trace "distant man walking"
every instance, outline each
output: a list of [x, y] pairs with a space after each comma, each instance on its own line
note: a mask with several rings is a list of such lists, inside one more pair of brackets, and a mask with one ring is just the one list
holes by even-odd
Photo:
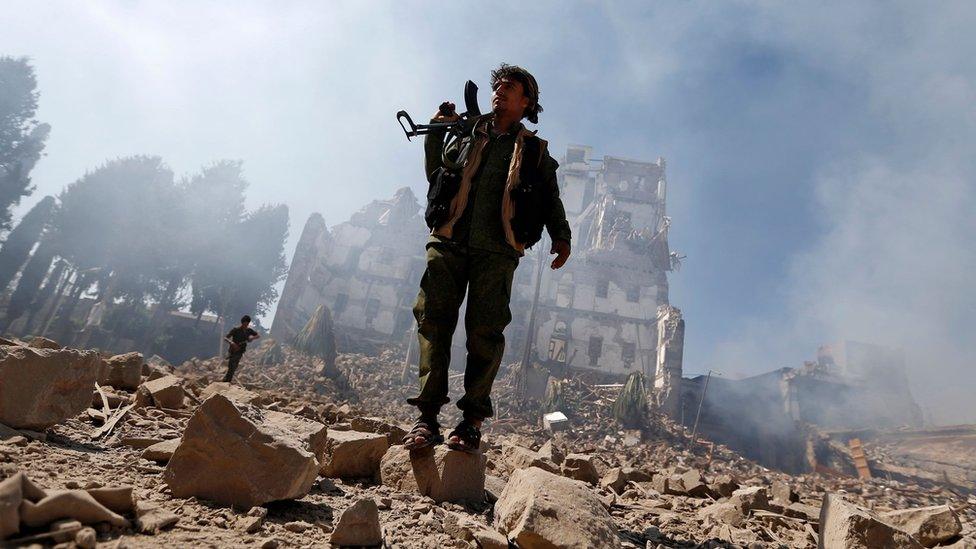
[[[525, 250], [539, 241], [545, 226], [553, 242], [550, 253], [557, 254], [550, 267], [558, 270], [570, 256], [571, 232], [559, 194], [556, 178], [557, 162], [548, 154], [547, 143], [521, 124], [523, 117], [536, 124], [541, 110], [538, 85], [534, 77], [522, 67], [503, 64], [491, 73], [492, 112], [477, 119], [472, 134], [444, 149], [444, 133], [428, 135], [425, 142], [425, 167], [430, 189], [425, 217], [431, 234], [426, 245], [426, 267], [413, 313], [418, 323], [420, 394], [407, 402], [418, 407], [421, 415], [403, 442], [409, 450], [443, 442], [437, 417], [442, 406], [448, 402], [448, 372], [452, 339], [457, 324], [460, 305], [467, 294], [465, 322], [467, 357], [464, 380], [464, 395], [456, 402], [463, 412], [463, 420], [448, 436], [448, 447], [472, 453], [479, 451], [482, 420], [494, 415], [490, 394], [505, 348], [503, 331], [512, 319], [509, 306], [515, 269]], [[453, 103], [444, 102], [432, 122], [457, 120]], [[464, 158], [462, 169], [450, 170], [443, 160], [446, 156], [453, 164]]]
[[261, 336], [257, 332], [249, 327], [251, 320], [250, 315], [244, 315], [241, 319], [240, 325], [233, 328], [224, 338], [229, 344], [228, 357], [228, 369], [223, 380], [225, 382], [231, 382], [241, 359], [246, 351], [247, 343], [257, 339]]

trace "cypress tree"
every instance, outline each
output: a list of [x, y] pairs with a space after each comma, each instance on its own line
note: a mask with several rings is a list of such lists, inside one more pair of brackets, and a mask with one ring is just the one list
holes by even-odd
[[9, 234], [0, 251], [0, 291], [6, 289], [30, 255], [31, 250], [37, 242], [45, 228], [50, 221], [55, 207], [55, 198], [47, 196], [32, 208]]

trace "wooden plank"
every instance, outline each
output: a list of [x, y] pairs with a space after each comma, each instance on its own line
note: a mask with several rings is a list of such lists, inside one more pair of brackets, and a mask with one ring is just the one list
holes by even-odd
[[861, 441], [857, 438], [851, 438], [848, 442], [850, 453], [858, 473], [859, 478], [863, 480], [871, 479], [872, 477]]

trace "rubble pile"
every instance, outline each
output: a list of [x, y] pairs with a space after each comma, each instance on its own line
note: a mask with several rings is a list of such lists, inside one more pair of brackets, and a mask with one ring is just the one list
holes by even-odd
[[[692, 441], [680, 426], [652, 413], [635, 429], [622, 429], [613, 416], [613, 404], [622, 388], [577, 377], [561, 381], [559, 404], [565, 420], [543, 422], [541, 407], [518, 405], [511, 374], [500, 376], [494, 398], [500, 415], [487, 423], [480, 455], [450, 451], [443, 445], [409, 453], [399, 443], [414, 414], [402, 401], [414, 390], [412, 370], [404, 377], [402, 354], [394, 348], [375, 356], [339, 354], [337, 379], [323, 377], [318, 363], [282, 345], [280, 363], [259, 364], [260, 348], [245, 357], [234, 384], [220, 383], [226, 365], [218, 358], [190, 361], [174, 368], [133, 354], [92, 359], [85, 396], [50, 425], [0, 426], [0, 535], [9, 543], [68, 543], [78, 547], [187, 546], [195, 545], [277, 547], [343, 545], [407, 547], [504, 548], [511, 541], [519, 547], [816, 547], [976, 547], [975, 499], [945, 483], [922, 486], [887, 477], [864, 480], [815, 474], [794, 476], [768, 470], [719, 445]], [[20, 373], [4, 361], [20, 361], [25, 354], [60, 353], [88, 357], [83, 350], [0, 345], [0, 394]], [[457, 394], [462, 376], [452, 375], [452, 394]], [[74, 371], [68, 361], [60, 369]]]

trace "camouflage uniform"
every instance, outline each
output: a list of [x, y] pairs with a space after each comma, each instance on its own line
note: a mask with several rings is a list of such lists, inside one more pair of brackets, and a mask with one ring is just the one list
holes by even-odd
[[[520, 161], [525, 137], [535, 135], [519, 124], [508, 133], [496, 135], [490, 131], [490, 116], [477, 126], [458, 195], [452, 200], [449, 220], [434, 229], [426, 245], [427, 268], [422, 278], [414, 312], [418, 324], [420, 383], [419, 396], [407, 400], [423, 412], [434, 413], [448, 401], [448, 379], [452, 339], [458, 320], [460, 306], [467, 292], [465, 323], [467, 356], [464, 381], [465, 394], [457, 403], [466, 417], [485, 418], [495, 415], [489, 394], [505, 349], [504, 329], [512, 319], [509, 306], [514, 273], [526, 245], [513, 238], [511, 191], [513, 187], [513, 162]], [[543, 143], [540, 160], [541, 182], [550, 203], [549, 215], [544, 224], [552, 239], [570, 241], [571, 233], [559, 195], [556, 179], [557, 162], [548, 155]], [[426, 169], [429, 181], [442, 166], [443, 135], [432, 134], [425, 141]]]

